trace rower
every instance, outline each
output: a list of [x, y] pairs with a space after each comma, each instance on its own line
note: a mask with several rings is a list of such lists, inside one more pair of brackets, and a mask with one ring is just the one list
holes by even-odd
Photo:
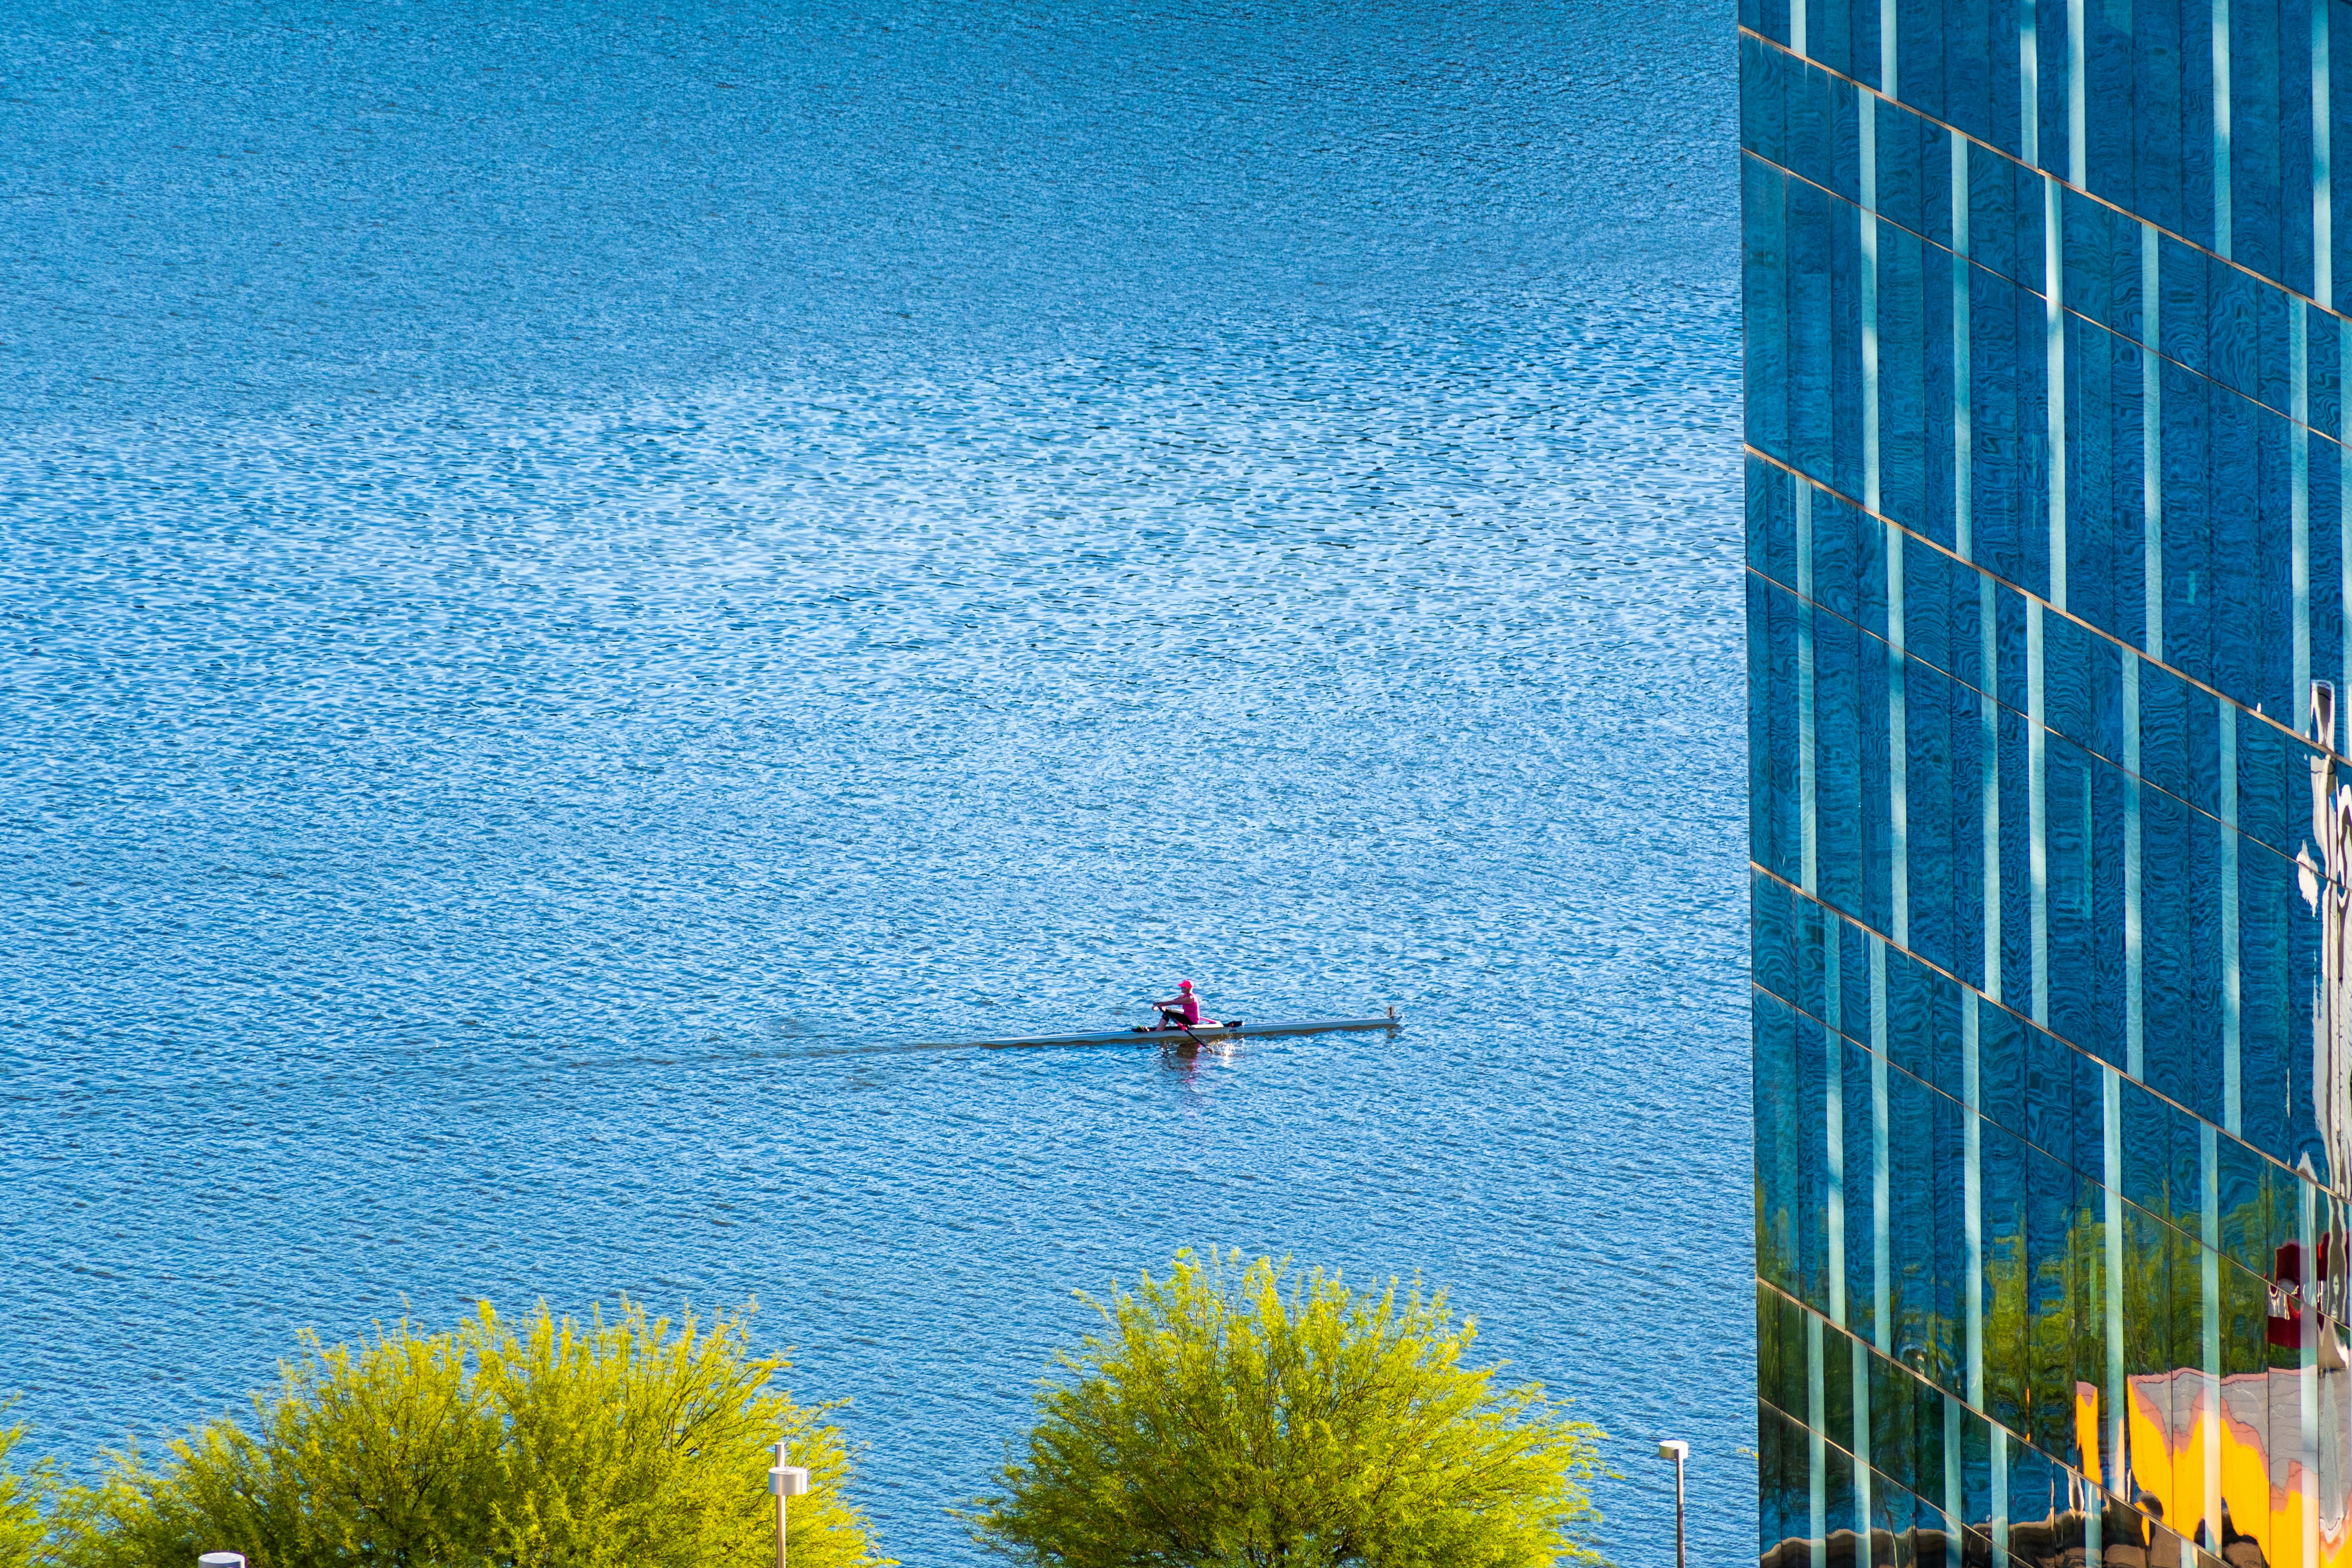
[[1161, 1029], [1187, 1029], [1200, 1023], [1202, 1013], [1200, 1000], [1190, 980], [1181, 980], [1175, 997], [1151, 1004], [1160, 1011]]

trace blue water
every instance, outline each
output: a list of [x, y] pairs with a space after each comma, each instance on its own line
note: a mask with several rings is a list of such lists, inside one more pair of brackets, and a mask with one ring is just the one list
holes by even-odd
[[[1754, 1542], [1733, 83], [1729, 16], [1703, 5], [744, 6], [221, 4], [20, 4], [0, 45], [0, 1366], [40, 1445], [75, 1458], [236, 1405], [306, 1324], [335, 1338], [408, 1308], [444, 1323], [469, 1300], [759, 1303], [761, 1342], [793, 1347], [797, 1394], [840, 1398], [884, 1547], [912, 1564], [976, 1561], [941, 1510], [984, 1489], [1049, 1353], [1090, 1321], [1078, 1301], [1185, 1246], [1221, 1243], [1448, 1286], [1492, 1350], [1614, 1433], [1605, 1545], [1630, 1568], [1671, 1552], [1671, 1485], [1648, 1444], [1691, 1438], [1695, 1560], [1744, 1558]], [[1404, 1035], [1268, 1040], [1188, 1066], [1144, 1051], [899, 1053], [894, 1043], [1117, 1023], [1184, 975], [1226, 1016], [1402, 1009]]]

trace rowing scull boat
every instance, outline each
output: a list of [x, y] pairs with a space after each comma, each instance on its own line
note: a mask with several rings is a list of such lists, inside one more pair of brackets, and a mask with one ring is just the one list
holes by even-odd
[[1185, 1045], [1251, 1037], [1307, 1035], [1345, 1031], [1399, 1028], [1402, 1025], [1391, 1007], [1385, 1016], [1227, 1025], [1207, 1023], [1177, 1028], [1135, 1027], [1114, 1031], [957, 1042], [976, 1048], [1077, 1047], [1129, 1044]]

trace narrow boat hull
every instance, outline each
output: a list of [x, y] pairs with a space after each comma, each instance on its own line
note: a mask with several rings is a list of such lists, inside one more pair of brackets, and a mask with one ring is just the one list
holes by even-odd
[[1233, 1039], [1318, 1034], [1333, 1032], [1401, 1028], [1402, 1022], [1392, 1015], [1383, 1016], [1248, 1023], [1236, 1027], [1221, 1025], [1202, 1025], [1185, 1028], [1135, 1028], [1079, 1034], [958, 1042], [973, 1048], [1066, 1047], [1118, 1045], [1181, 1046], [1220, 1042]]

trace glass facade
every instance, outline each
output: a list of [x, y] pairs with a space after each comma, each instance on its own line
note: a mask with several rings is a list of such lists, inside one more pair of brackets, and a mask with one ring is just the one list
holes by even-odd
[[2103, 1563], [2352, 1566], [2352, 771], [2336, 701], [2352, 665], [2352, 467], [2343, 374], [2352, 358], [2352, 181], [2332, 181], [2332, 146], [2352, 143], [2352, 5], [2344, 0], [1743, 0], [1741, 22], [1761, 1556], [1783, 1568]]

